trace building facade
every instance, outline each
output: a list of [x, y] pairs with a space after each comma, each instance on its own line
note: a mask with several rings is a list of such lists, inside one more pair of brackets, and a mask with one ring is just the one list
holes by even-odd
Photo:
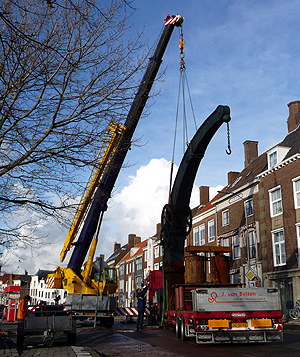
[[[192, 233], [188, 239], [188, 243], [193, 245], [212, 244], [231, 247], [230, 262], [230, 282], [239, 283], [247, 287], [261, 286], [270, 287], [278, 287], [281, 292], [284, 314], [288, 314], [288, 308], [295, 304], [296, 300], [300, 299], [300, 261], [299, 257], [300, 249], [300, 100], [288, 104], [289, 109], [288, 126], [288, 132], [283, 141], [258, 156], [258, 141], [244, 141], [244, 152], [245, 164], [241, 172], [228, 172], [228, 185], [211, 201], [207, 202], [207, 193], [200, 193], [200, 204], [202, 195], [206, 198], [194, 212]], [[212, 237], [212, 226], [215, 227], [216, 243]], [[205, 278], [209, 282], [209, 274]]]

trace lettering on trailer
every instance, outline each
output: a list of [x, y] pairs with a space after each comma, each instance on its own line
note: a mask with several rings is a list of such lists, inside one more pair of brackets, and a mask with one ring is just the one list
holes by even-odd
[[277, 291], [270, 292], [265, 288], [261, 288], [249, 289], [245, 288], [241, 289], [229, 288], [219, 288], [215, 289], [197, 289], [193, 291], [193, 300], [197, 311], [236, 311], [237, 309], [242, 311], [247, 310], [257, 311], [276, 310], [280, 310], [280, 306], [279, 295]]

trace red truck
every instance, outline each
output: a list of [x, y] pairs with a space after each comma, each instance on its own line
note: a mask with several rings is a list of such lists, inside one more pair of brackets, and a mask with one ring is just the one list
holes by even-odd
[[[164, 324], [175, 326], [176, 336], [183, 340], [187, 338], [195, 338], [197, 343], [240, 343], [279, 342], [283, 341], [282, 318], [282, 311], [279, 290], [271, 288], [244, 288], [240, 285], [230, 284], [229, 273], [229, 256], [223, 253], [231, 253], [231, 247], [211, 246], [185, 246], [185, 240], [192, 227], [192, 216], [189, 204], [191, 193], [198, 168], [210, 141], [222, 123], [230, 123], [230, 110], [228, 106], [218, 106], [214, 112], [208, 117], [197, 131], [190, 143], [181, 162], [170, 194], [169, 201], [163, 208], [161, 223], [161, 244], [163, 248], [163, 257], [162, 272], [153, 271], [149, 275], [150, 307], [153, 315]], [[206, 282], [206, 268], [209, 260], [213, 275], [211, 282]], [[162, 292], [157, 288], [160, 282], [163, 287]]]

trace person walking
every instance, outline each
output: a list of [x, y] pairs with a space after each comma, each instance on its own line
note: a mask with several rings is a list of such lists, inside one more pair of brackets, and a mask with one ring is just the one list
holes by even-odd
[[137, 300], [138, 316], [136, 326], [136, 331], [143, 330], [143, 324], [144, 314], [146, 303], [146, 295], [148, 288], [146, 285], [145, 287], [143, 281], [141, 284], [141, 288], [137, 289], [137, 295], [136, 293]]
[[29, 295], [26, 295], [22, 300], [19, 306], [17, 314], [18, 325], [17, 328], [17, 345], [18, 347], [22, 347], [24, 339], [24, 320], [28, 313], [28, 303], [31, 299]]

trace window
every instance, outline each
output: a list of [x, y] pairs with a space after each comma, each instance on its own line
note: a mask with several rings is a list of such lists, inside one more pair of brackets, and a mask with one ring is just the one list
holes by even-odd
[[294, 193], [294, 197], [295, 209], [300, 208], [300, 177], [297, 177], [299, 178], [293, 180]]
[[282, 204], [281, 193], [281, 189], [282, 188], [278, 187], [274, 189], [269, 191], [270, 203], [271, 217], [273, 217], [282, 214]]
[[298, 248], [297, 257], [298, 267], [300, 267], [300, 224], [299, 224], [296, 226], [297, 234]]
[[229, 225], [229, 210], [226, 210], [222, 212], [222, 225], [224, 226]]
[[204, 245], [205, 243], [205, 224], [202, 224], [199, 229], [200, 229], [200, 245]]
[[156, 246], [154, 251], [155, 257], [155, 258], [159, 258], [159, 248], [161, 247], [157, 246]]
[[147, 275], [147, 269], [145, 267], [144, 272], [144, 279], [146, 279]]
[[253, 199], [251, 199], [245, 202], [245, 209], [247, 217], [253, 215]]
[[157, 264], [154, 264], [154, 270], [159, 270], [159, 263], [155, 263]]
[[126, 274], [128, 274], [128, 264], [126, 264]]
[[232, 274], [230, 274], [230, 283], [233, 284], [240, 284], [241, 282], [240, 272], [236, 272]]
[[270, 168], [274, 167], [277, 163], [277, 151], [275, 151], [269, 154], [269, 168]]
[[141, 276], [142, 274], [142, 257], [140, 257], [136, 259], [136, 275], [137, 275]]
[[124, 278], [124, 264], [122, 264], [121, 266], [120, 264], [119, 272], [120, 276], [120, 280], [123, 280]]
[[144, 253], [144, 261], [147, 262], [147, 250], [145, 250]]
[[194, 246], [198, 246], [199, 244], [199, 226], [198, 226], [194, 228], [193, 231], [193, 244]]
[[249, 234], [249, 255], [250, 259], [256, 258], [257, 257], [256, 238], [255, 231], [250, 231]]
[[236, 235], [232, 237], [232, 247], [233, 259], [238, 259], [242, 256], [241, 255], [240, 240], [239, 235]]
[[125, 289], [127, 293], [128, 291], [128, 281], [126, 281], [126, 284], [125, 287], [126, 285]]
[[214, 221], [215, 220], [210, 220], [208, 223], [208, 242], [210, 242], [214, 241], [215, 237]]
[[273, 252], [274, 266], [279, 266], [284, 265], [286, 264], [285, 245], [285, 241], [284, 234], [283, 230], [279, 230], [281, 231], [272, 232], [273, 244]]

